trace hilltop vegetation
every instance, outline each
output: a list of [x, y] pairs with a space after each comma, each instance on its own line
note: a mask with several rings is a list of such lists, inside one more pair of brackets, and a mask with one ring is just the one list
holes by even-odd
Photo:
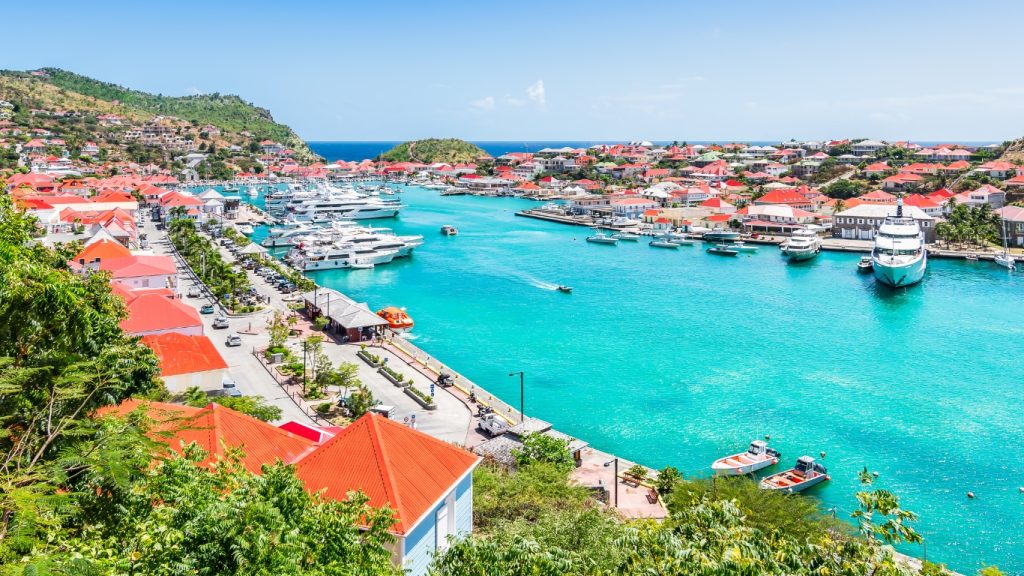
[[1000, 159], [1018, 164], [1024, 164], [1024, 138], [1021, 138], [1008, 143]]
[[489, 156], [483, 149], [471, 143], [458, 139], [437, 139], [433, 138], [402, 143], [382, 155], [383, 160], [400, 162], [409, 161], [427, 163], [443, 162], [450, 163], [463, 163], [472, 162], [479, 158]]

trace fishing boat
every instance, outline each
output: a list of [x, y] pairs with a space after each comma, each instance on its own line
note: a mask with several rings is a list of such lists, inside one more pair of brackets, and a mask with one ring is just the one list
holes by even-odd
[[766, 477], [760, 481], [759, 486], [763, 489], [791, 493], [800, 492], [830, 479], [824, 466], [816, 462], [813, 457], [805, 455], [798, 458], [794, 468]]
[[387, 321], [391, 329], [397, 332], [406, 332], [412, 329], [414, 324], [410, 316], [406, 313], [404, 309], [393, 306], [388, 306], [376, 312], [378, 316]]
[[707, 253], [716, 255], [727, 256], [738, 256], [739, 252], [728, 247], [728, 245], [721, 244], [710, 247], [706, 251]]
[[871, 272], [873, 267], [872, 260], [871, 256], [862, 256], [857, 265], [858, 272], [864, 273]]
[[739, 251], [739, 252], [754, 253], [758, 252], [759, 247], [753, 245], [749, 245], [742, 241], [738, 241], [727, 246], [730, 248]]
[[557, 290], [563, 293], [571, 293], [572, 291], [572, 287], [563, 285], [557, 286]]
[[440, 230], [443, 235], [449, 236], [453, 236], [458, 234], [458, 229], [451, 225], [443, 225]]
[[1002, 226], [1003, 252], [995, 256], [994, 260], [996, 264], [1011, 271], [1015, 271], [1015, 258], [1009, 253], [1006, 229], [1005, 218], [1001, 218], [1001, 222]]
[[629, 233], [618, 233], [613, 235], [613, 237], [619, 239], [617, 240], [635, 242], [639, 241], [640, 236], [635, 234]]
[[663, 248], [674, 249], [678, 249], [679, 245], [677, 243], [665, 240], [653, 240], [649, 242], [650, 247]]
[[781, 245], [782, 253], [792, 262], [804, 261], [814, 258], [820, 253], [821, 247], [821, 240], [815, 231], [804, 228], [794, 231], [792, 235], [786, 242]]
[[586, 237], [587, 242], [602, 244], [606, 244], [615, 245], [620, 240], [613, 236], [609, 236], [603, 233], [598, 233], [594, 235]]
[[730, 242], [738, 239], [740, 234], [739, 232], [725, 229], [721, 227], [717, 227], [712, 230], [707, 232], [702, 235], [702, 239], [709, 242], [721, 242], [726, 241]]
[[745, 452], [724, 457], [714, 461], [711, 469], [716, 473], [722, 475], [742, 475], [749, 474], [778, 463], [781, 453], [767, 446], [766, 442], [762, 440], [753, 440]]
[[903, 217], [903, 201], [902, 196], [897, 199], [896, 212], [894, 216], [887, 216], [876, 233], [874, 249], [872, 253], [872, 270], [877, 281], [894, 288], [914, 285], [922, 280], [927, 266], [927, 252], [924, 245], [924, 235], [917, 221], [911, 217]]

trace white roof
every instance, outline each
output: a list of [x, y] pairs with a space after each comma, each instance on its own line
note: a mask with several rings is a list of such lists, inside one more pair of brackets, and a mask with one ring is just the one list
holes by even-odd
[[853, 144], [854, 147], [859, 146], [874, 146], [883, 147], [886, 145], [881, 142], [873, 140], [865, 140], [860, 142]]
[[[874, 204], [864, 203], [843, 211], [834, 216], [872, 218], [884, 218], [888, 216], [895, 216], [897, 206], [893, 205]], [[915, 206], [903, 206], [903, 213], [905, 217], [911, 217], [917, 220], [934, 220], [934, 218]]]

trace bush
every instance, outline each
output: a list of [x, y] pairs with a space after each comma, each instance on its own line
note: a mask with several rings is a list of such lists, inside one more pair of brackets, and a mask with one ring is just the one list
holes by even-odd
[[527, 467], [535, 463], [549, 463], [566, 473], [575, 468], [575, 462], [568, 448], [568, 441], [542, 434], [533, 433], [526, 436], [523, 441], [523, 449], [512, 451], [516, 466], [520, 468]]
[[318, 404], [315, 408], [316, 412], [320, 414], [325, 414], [331, 411], [333, 405], [329, 402], [323, 402], [325, 403]]
[[415, 395], [426, 403], [429, 404], [433, 404], [433, 398], [425, 393], [414, 386], [411, 385], [406, 388], [409, 390]]
[[657, 477], [654, 482], [655, 488], [662, 497], [666, 497], [671, 494], [673, 490], [682, 480], [681, 472], [673, 466], [667, 466], [659, 472]]
[[404, 379], [404, 375], [398, 372], [386, 365], [381, 367], [381, 369], [388, 374], [398, 382], [402, 382]]
[[633, 464], [625, 473], [629, 476], [636, 480], [638, 483], [642, 483], [646, 481], [648, 477], [648, 473], [647, 469], [643, 466], [639, 464]]

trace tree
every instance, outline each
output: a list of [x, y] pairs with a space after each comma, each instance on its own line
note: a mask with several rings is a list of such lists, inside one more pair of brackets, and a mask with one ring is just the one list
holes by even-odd
[[860, 195], [864, 191], [864, 187], [861, 183], [848, 179], [840, 179], [822, 188], [821, 192], [831, 198], [840, 199], [849, 199]]
[[677, 468], [671, 466], [667, 466], [659, 471], [657, 477], [654, 482], [655, 488], [664, 499], [670, 496], [673, 490], [682, 480], [682, 476]]
[[209, 396], [203, 391], [194, 385], [186, 390], [184, 400], [187, 405], [201, 408], [207, 406], [212, 402], [264, 421], [275, 421], [280, 419], [282, 414], [281, 408], [275, 405], [267, 403], [262, 396]]
[[543, 434], [532, 433], [523, 438], [523, 448], [513, 451], [513, 457], [518, 468], [526, 467], [534, 463], [551, 463], [557, 468], [567, 473], [575, 467], [575, 462], [568, 448], [568, 441]]

